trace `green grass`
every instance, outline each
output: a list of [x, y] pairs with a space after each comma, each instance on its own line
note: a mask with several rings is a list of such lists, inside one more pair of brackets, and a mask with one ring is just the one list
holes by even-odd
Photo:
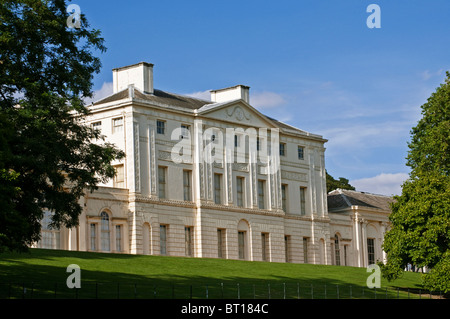
[[[380, 289], [369, 289], [366, 285], [368, 274], [365, 268], [301, 264], [258, 262], [231, 260], [112, 254], [37, 249], [30, 249], [29, 253], [0, 253], [0, 298], [216, 298], [239, 298], [243, 299], [264, 298], [299, 298], [303, 299], [338, 298], [420, 298], [417, 294], [421, 288], [421, 274], [405, 272], [402, 278], [389, 283], [382, 277]], [[78, 264], [81, 270], [81, 289], [68, 289], [66, 285], [67, 278], [70, 274], [65, 271], [69, 264]], [[428, 293], [421, 298], [430, 298]]]

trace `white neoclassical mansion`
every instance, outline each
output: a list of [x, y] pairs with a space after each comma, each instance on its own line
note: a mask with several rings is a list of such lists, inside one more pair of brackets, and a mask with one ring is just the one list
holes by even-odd
[[324, 153], [326, 140], [321, 136], [304, 131], [263, 115], [251, 105], [249, 87], [242, 85], [211, 91], [211, 100], [204, 100], [153, 89], [153, 64], [143, 62], [134, 65], [113, 69], [113, 94], [92, 104], [88, 124], [101, 131], [108, 141], [125, 151], [126, 159], [115, 163], [117, 176], [80, 200], [84, 208], [78, 228], [54, 230], [48, 228], [49, 212], [43, 220], [42, 238], [36, 247], [85, 251], [235, 259], [262, 261], [343, 265], [364, 267], [385, 258], [381, 246], [388, 223], [390, 197], [353, 191], [337, 190], [327, 194], [326, 187]]

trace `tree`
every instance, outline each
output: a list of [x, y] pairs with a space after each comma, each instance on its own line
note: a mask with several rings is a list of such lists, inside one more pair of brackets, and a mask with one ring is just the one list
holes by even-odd
[[397, 200], [392, 205], [392, 213], [390, 217], [392, 228], [386, 233], [383, 247], [387, 254], [387, 264], [382, 267], [383, 275], [391, 280], [399, 277], [406, 265], [410, 263], [418, 267], [428, 267], [431, 271], [424, 276], [424, 284], [427, 289], [449, 292], [450, 288], [450, 144], [450, 73], [447, 72], [445, 83], [441, 84], [422, 107], [422, 116], [417, 125], [411, 131], [411, 140], [406, 164], [411, 168], [409, 179], [402, 184], [402, 195], [393, 197]]
[[99, 30], [91, 30], [85, 16], [81, 15], [80, 28], [69, 29], [66, 23], [68, 16], [66, 12], [67, 6], [64, 0], [25, 0], [7, 1], [1, 0], [0, 6], [0, 249], [23, 250], [40, 239], [41, 221], [45, 209], [53, 213], [51, 226], [57, 228], [64, 226], [69, 228], [78, 224], [78, 217], [82, 210], [78, 200], [87, 192], [95, 190], [98, 184], [114, 176], [113, 160], [122, 158], [124, 153], [103, 140], [99, 132], [83, 124], [85, 117], [90, 112], [83, 102], [86, 97], [92, 97], [92, 76], [100, 71], [101, 64], [98, 57], [92, 55], [95, 50], [102, 52], [106, 51]]
[[354, 190], [356, 188], [349, 184], [349, 180], [345, 178], [341, 177], [337, 180], [332, 177], [327, 171], [326, 173], [326, 177], [327, 193], [339, 188], [341, 189]]

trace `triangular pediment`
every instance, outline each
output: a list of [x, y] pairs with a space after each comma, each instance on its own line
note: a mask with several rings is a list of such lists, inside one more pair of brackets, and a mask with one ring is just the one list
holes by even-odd
[[232, 101], [219, 103], [215, 103], [203, 106], [202, 108], [198, 109], [197, 114], [207, 118], [233, 123], [235, 125], [239, 125], [262, 128], [274, 128], [278, 127], [273, 121], [261, 113], [243, 100]]

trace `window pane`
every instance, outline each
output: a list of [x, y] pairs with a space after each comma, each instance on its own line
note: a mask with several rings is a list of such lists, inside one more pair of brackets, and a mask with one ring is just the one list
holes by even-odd
[[184, 200], [187, 201], [191, 201], [192, 199], [191, 192], [192, 194], [191, 183], [191, 171], [185, 170], [183, 172], [183, 184]]
[[167, 168], [159, 166], [161, 167], [158, 167], [158, 178], [159, 184], [158, 182], [159, 192], [159, 198], [163, 198], [162, 199], [166, 198], [166, 169]]
[[91, 250], [94, 251], [96, 250], [96, 224], [92, 223], [90, 225], [90, 242]]
[[165, 122], [160, 120], [157, 120], [157, 134], [165, 134]]
[[122, 252], [122, 238], [121, 229], [121, 225], [116, 225], [116, 251], [120, 252], [121, 250]]
[[241, 177], [237, 177], [236, 180], [237, 201], [237, 206], [242, 207], [244, 206], [244, 191], [243, 186], [244, 182], [244, 178]]
[[221, 175], [219, 174], [214, 174], [214, 200], [216, 204], [221, 204]]
[[287, 185], [283, 184], [281, 185], [282, 199], [282, 208], [284, 212], [287, 212], [287, 200], [286, 195], [287, 189]]
[[245, 259], [245, 232], [239, 231], [238, 234], [238, 243], [239, 259]]
[[300, 213], [301, 215], [305, 215], [306, 213], [306, 193], [305, 195], [306, 188], [302, 187], [300, 189]]
[[166, 245], [166, 225], [160, 225], [160, 253], [161, 255], [165, 255], [167, 254]]
[[265, 207], [265, 189], [264, 191], [265, 186], [265, 182], [261, 180], [258, 180], [258, 206], [260, 209], [264, 209]]
[[110, 251], [110, 241], [109, 222], [109, 216], [106, 212], [102, 212], [101, 215], [101, 247], [102, 251]]
[[192, 227], [185, 227], [185, 250], [186, 256], [191, 256], [193, 255], [192, 250], [193, 252], [192, 245], [192, 234], [193, 230]]
[[298, 158], [300, 159], [304, 159], [304, 147], [300, 146], [298, 146]]

